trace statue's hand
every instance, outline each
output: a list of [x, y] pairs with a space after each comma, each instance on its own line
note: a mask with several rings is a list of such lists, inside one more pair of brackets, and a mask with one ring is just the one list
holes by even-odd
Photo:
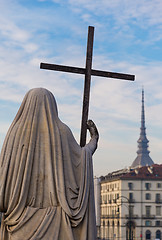
[[88, 120], [87, 123], [87, 127], [90, 133], [91, 137], [92, 138], [96, 138], [98, 141], [99, 135], [97, 128], [95, 124], [92, 120]]
[[97, 148], [98, 138], [99, 140], [99, 134], [96, 126], [92, 120], [88, 120], [87, 123], [87, 127], [90, 133], [91, 137], [91, 138], [88, 144], [87, 145], [92, 152], [92, 154], [94, 153]]

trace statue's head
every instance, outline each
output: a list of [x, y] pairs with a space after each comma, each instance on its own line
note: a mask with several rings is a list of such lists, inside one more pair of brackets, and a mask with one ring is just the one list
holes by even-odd
[[23, 106], [23, 108], [27, 107], [30, 111], [31, 107], [32, 109], [34, 104], [35, 108], [34, 110], [33, 108], [33, 112], [35, 109], [35, 111], [37, 110], [41, 111], [42, 107], [46, 112], [51, 111], [56, 116], [58, 116], [58, 113], [56, 101], [52, 93], [48, 90], [44, 88], [34, 88], [30, 90], [29, 90], [26, 94], [21, 105], [20, 110]]

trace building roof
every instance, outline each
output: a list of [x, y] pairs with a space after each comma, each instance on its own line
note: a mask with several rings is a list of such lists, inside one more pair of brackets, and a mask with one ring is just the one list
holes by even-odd
[[121, 179], [141, 179], [156, 180], [160, 180], [158, 179], [162, 180], [162, 163], [161, 165], [155, 164], [154, 164], [150, 166], [144, 166], [140, 168], [132, 169], [126, 174], [121, 177]]
[[162, 180], [162, 163], [161, 165], [155, 164], [151, 165], [153, 166], [148, 166], [138, 167], [133, 169], [133, 168], [124, 169], [110, 173], [105, 176], [103, 176], [100, 178], [102, 182], [112, 181], [117, 180], [130, 180], [128, 179], [137, 180], [141, 180], [139, 179], [146, 180]]
[[148, 142], [149, 142], [146, 136], [145, 118], [144, 101], [144, 91], [142, 88], [142, 106], [141, 117], [141, 121], [140, 136], [137, 142], [138, 142], [138, 147], [137, 156], [136, 158], [133, 162], [131, 166], [131, 167], [146, 166], [150, 166], [155, 163], [154, 162], [149, 155], [150, 151], [148, 149]]

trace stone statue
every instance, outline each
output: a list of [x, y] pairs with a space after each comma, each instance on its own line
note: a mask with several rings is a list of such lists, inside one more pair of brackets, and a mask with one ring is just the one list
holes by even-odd
[[45, 89], [41, 88], [37, 88], [31, 90], [26, 94], [17, 114], [7, 133], [2, 149], [0, 159], [0, 210], [3, 214], [1, 229], [1, 240], [34, 240], [38, 239], [45, 240], [96, 240], [96, 231], [94, 201], [93, 184], [92, 155], [96, 149], [99, 135], [95, 124], [90, 120], [86, 123], [91, 135], [91, 140], [85, 147], [81, 148], [77, 143], [70, 130], [58, 117], [56, 102], [52, 93]]

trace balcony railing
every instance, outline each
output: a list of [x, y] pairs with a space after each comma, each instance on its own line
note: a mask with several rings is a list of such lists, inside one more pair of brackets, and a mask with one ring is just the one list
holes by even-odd
[[128, 219], [138, 219], [139, 217], [139, 216], [134, 214], [132, 215], [125, 215], [125, 218]]
[[108, 214], [103, 214], [102, 213], [101, 218], [110, 219], [114, 219], [117, 218], [115, 219], [119, 218], [119, 214], [107, 215]]
[[146, 215], [142, 215], [142, 218], [147, 219], [154, 219], [155, 217], [155, 215], [148, 214]]
[[156, 199], [155, 202], [161, 204], [162, 203], [162, 199]]
[[129, 199], [129, 203], [135, 203], [135, 199]]

